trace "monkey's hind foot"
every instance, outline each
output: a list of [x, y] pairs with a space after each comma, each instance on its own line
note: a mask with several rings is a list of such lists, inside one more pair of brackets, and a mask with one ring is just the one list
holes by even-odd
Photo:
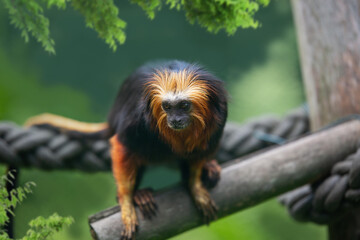
[[205, 163], [203, 167], [202, 172], [201, 178], [203, 183], [206, 188], [214, 188], [220, 179], [221, 173], [221, 168], [220, 166], [215, 159], [214, 159], [210, 161]]
[[125, 212], [123, 208], [122, 210], [122, 214], [123, 230], [122, 229], [120, 240], [134, 240], [135, 238], [135, 233], [137, 229], [138, 225], [138, 222], [135, 210], [134, 206], [127, 208]]
[[193, 196], [197, 207], [200, 211], [202, 214], [204, 218], [204, 222], [208, 225], [211, 221], [213, 221], [217, 219], [217, 211], [218, 209], [215, 203], [211, 198], [210, 194], [209, 193], [206, 189], [202, 188], [199, 189], [195, 191], [197, 192], [193, 192]]
[[144, 218], [149, 219], [150, 219], [156, 216], [158, 208], [156, 203], [153, 197], [153, 191], [150, 187], [145, 189], [137, 190], [134, 194], [133, 198], [135, 203], [139, 208]]

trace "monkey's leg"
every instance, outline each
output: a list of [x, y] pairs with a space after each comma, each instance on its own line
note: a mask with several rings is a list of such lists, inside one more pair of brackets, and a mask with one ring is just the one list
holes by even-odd
[[138, 168], [135, 161], [128, 156], [125, 149], [122, 144], [118, 140], [116, 134], [110, 141], [112, 147], [111, 151], [112, 161], [112, 166], [114, 177], [116, 181], [118, 197], [121, 210], [121, 214], [122, 220], [124, 227], [122, 231], [120, 239], [123, 240], [127, 240], [134, 239], [136, 229], [138, 225], [138, 222], [133, 201], [133, 193], [136, 181], [136, 177]]
[[210, 188], [214, 188], [220, 179], [221, 173], [221, 168], [217, 161], [217, 160], [214, 159], [210, 161], [205, 163], [203, 167], [202, 172], [201, 178], [203, 183], [205, 187]]
[[190, 162], [189, 175], [189, 189], [197, 207], [203, 214], [205, 223], [207, 224], [211, 221], [217, 218], [216, 211], [217, 213], [217, 208], [215, 202], [212, 200], [210, 195], [206, 188], [202, 185], [201, 176], [202, 170], [206, 161], [203, 160], [201, 161]]
[[134, 194], [134, 199], [135, 205], [137, 205], [142, 213], [143, 217], [149, 219], [156, 216], [157, 210], [157, 205], [153, 197], [153, 190], [149, 188], [144, 189], [136, 190]]

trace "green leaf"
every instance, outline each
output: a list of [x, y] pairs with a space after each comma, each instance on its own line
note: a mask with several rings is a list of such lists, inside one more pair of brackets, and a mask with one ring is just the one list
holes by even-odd
[[95, 29], [98, 33], [100, 38], [104, 39], [107, 44], [115, 51], [117, 48], [117, 44], [121, 44], [125, 42], [126, 36], [124, 31], [126, 24], [123, 20], [118, 17], [118, 9], [113, 2], [113, 0], [73, 0], [72, 3], [73, 7], [81, 13], [85, 18], [86, 26]]
[[49, 24], [49, 20], [43, 14], [43, 9], [39, 3], [35, 0], [3, 0], [4, 3], [9, 12], [10, 19], [10, 23], [12, 24], [21, 31], [21, 36], [25, 38], [25, 42], [29, 42], [29, 33], [39, 42], [40, 42], [46, 51], [55, 55], [54, 42], [50, 37]]
[[[68, 226], [74, 222], [74, 219], [71, 217], [62, 217], [55, 213], [47, 218], [42, 217], [40, 216], [32, 220], [29, 224], [30, 228], [22, 239], [23, 240], [43, 240], [50, 239], [53, 234]], [[32, 191], [32, 187], [36, 186], [36, 184], [32, 182], [27, 182], [24, 187], [18, 187], [7, 193], [6, 187], [0, 188], [0, 240], [11, 240], [8, 235], [3, 231], [4, 227], [9, 221], [8, 213], [15, 216], [13, 209], [26, 198], [26, 195]], [[14, 179], [14, 176], [12, 172], [8, 172], [8, 175], [0, 177], [0, 186], [5, 186], [5, 183], [10, 181], [10, 179]], [[32, 8], [36, 9], [37, 7], [35, 4]]]
[[[211, 32], [216, 33], [224, 29], [229, 35], [234, 34], [238, 28], [256, 28], [260, 25], [258, 21], [254, 19], [254, 15], [259, 9], [260, 5], [265, 6], [269, 4], [270, 0], [164, 0], [129, 0], [133, 3], [141, 7], [146, 13], [150, 19], [154, 19], [157, 11], [160, 11], [163, 5], [168, 5], [170, 9], [183, 10], [187, 19], [192, 24], [197, 23]], [[118, 17], [119, 10], [112, 0], [42, 0], [41, 2], [49, 8], [55, 6], [61, 10], [66, 9], [68, 2], [85, 17], [85, 25], [97, 31], [100, 37], [115, 51], [119, 44], [123, 44], [126, 38], [125, 29], [127, 23]], [[44, 15], [44, 10], [39, 0], [3, 0], [5, 6], [8, 10], [10, 18], [10, 23], [20, 30], [22, 36], [28, 43], [30, 34], [40, 43], [47, 52], [55, 55], [55, 41], [50, 37], [49, 20]]]

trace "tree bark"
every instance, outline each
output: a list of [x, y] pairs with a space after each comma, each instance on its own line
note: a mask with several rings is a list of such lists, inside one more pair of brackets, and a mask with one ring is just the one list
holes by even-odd
[[316, 130], [336, 120], [349, 114], [360, 113], [360, 27], [359, 0], [293, 0], [293, 9], [298, 36], [298, 40], [301, 59], [302, 72], [307, 94], [307, 98], [310, 110], [310, 120], [312, 125], [312, 129]]
[[[218, 216], [222, 217], [262, 202], [268, 199], [305, 184], [326, 174], [336, 162], [344, 158], [357, 149], [360, 136], [360, 120], [353, 120], [321, 132], [302, 138], [296, 141], [255, 156], [249, 158], [245, 161], [235, 161], [226, 163], [227, 167], [223, 167], [221, 179], [217, 186], [209, 192], [219, 208]], [[159, 211], [156, 217], [151, 220], [140, 218], [139, 231], [135, 239], [165, 239], [203, 224], [202, 218], [197, 211], [188, 193], [181, 187], [176, 187], [168, 190], [156, 193], [154, 197], [159, 207]], [[112, 208], [94, 215], [89, 220], [92, 235], [94, 239], [102, 240], [119, 239], [122, 227], [121, 218], [118, 205]]]
[[[310, 121], [312, 130], [318, 129], [340, 118], [350, 114], [356, 114], [360, 113], [360, 0], [292, 0], [293, 11], [297, 30], [303, 77], [305, 84], [310, 113]], [[329, 226], [329, 239], [335, 240], [340, 239], [360, 239], [356, 229], [360, 229], [359, 212], [358, 210]]]

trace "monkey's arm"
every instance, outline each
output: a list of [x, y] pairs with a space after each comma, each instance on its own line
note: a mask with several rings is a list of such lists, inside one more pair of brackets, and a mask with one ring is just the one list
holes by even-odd
[[117, 190], [118, 197], [121, 210], [121, 215], [124, 228], [121, 234], [121, 239], [127, 240], [128, 239], [133, 239], [136, 229], [138, 222], [133, 201], [134, 188], [136, 183], [136, 179], [138, 168], [136, 159], [131, 159], [131, 158], [124, 147], [119, 141], [116, 134], [110, 140], [111, 145], [112, 149], [111, 150], [112, 164], [113, 174], [116, 182]]
[[206, 160], [199, 160], [197, 161], [192, 161], [190, 162], [188, 186], [193, 199], [197, 207], [202, 213], [204, 215], [204, 219], [207, 224], [212, 220], [214, 220], [218, 217], [216, 216], [217, 208], [215, 203], [212, 199], [208, 191], [204, 186], [201, 179], [201, 176], [204, 166], [207, 162]]

